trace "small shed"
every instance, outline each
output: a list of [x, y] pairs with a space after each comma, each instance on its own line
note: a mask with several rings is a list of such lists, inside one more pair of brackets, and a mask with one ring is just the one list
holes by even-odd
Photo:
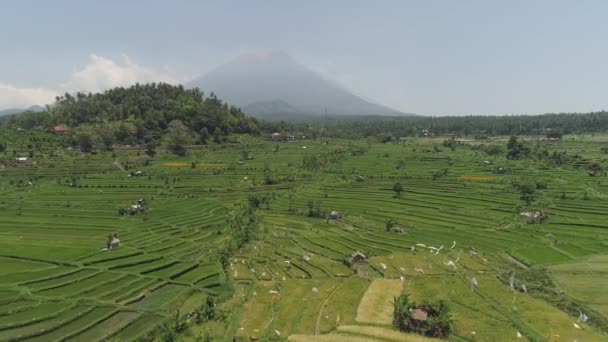
[[428, 317], [428, 311], [426, 307], [422, 306], [418, 306], [413, 309], [411, 318], [412, 320], [421, 321], [426, 321]]
[[529, 220], [530, 221], [537, 222], [541, 222], [546, 219], [546, 215], [542, 212], [537, 210], [532, 210], [528, 211], [520, 212], [520, 216]]
[[351, 262], [354, 263], [358, 263], [363, 262], [367, 260], [367, 256], [361, 252], [360, 251], [356, 251], [351, 254]]
[[341, 219], [343, 218], [343, 214], [341, 212], [337, 211], [332, 211], [330, 214], [330, 219], [336, 220]]
[[114, 237], [113, 237], [109, 244], [109, 249], [114, 249], [119, 247], [120, 245], [120, 238], [119, 240], [116, 236]]

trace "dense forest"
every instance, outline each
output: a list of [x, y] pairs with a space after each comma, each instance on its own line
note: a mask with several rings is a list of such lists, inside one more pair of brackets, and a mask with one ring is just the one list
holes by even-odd
[[262, 122], [260, 128], [264, 131], [282, 131], [302, 133], [313, 136], [317, 135], [322, 136], [347, 138], [385, 135], [396, 137], [413, 136], [429, 134], [438, 135], [545, 135], [551, 132], [558, 132], [562, 134], [585, 132], [598, 132], [605, 131], [608, 127], [608, 112], [602, 111], [587, 114], [569, 113], [537, 115], [495, 116], [468, 116], [458, 117], [454, 116], [438, 117], [409, 116], [403, 117], [352, 116], [348, 117], [309, 117], [305, 119], [293, 120], [289, 122], [281, 121], [270, 121]]
[[0, 118], [0, 126], [47, 129], [56, 125], [64, 125], [71, 128], [78, 143], [86, 150], [98, 145], [109, 148], [116, 142], [128, 144], [147, 143], [157, 141], [166, 134], [174, 141], [184, 144], [195, 143], [207, 143], [207, 140], [213, 139], [219, 142], [225, 137], [234, 133], [258, 133], [257, 120], [247, 116], [238, 108], [223, 102], [212, 93], [206, 96], [198, 88], [186, 89], [182, 86], [175, 86], [163, 83], [137, 84], [128, 88], [118, 87], [96, 94], [86, 93], [67, 94], [57, 97], [55, 102], [47, 107], [47, 112], [29, 112]]
[[179, 154], [186, 152], [182, 147], [192, 144], [220, 143], [233, 133], [248, 133], [252, 134], [278, 132], [315, 138], [320, 137], [351, 138], [375, 136], [386, 139], [409, 136], [432, 135], [482, 136], [487, 135], [539, 135], [605, 131], [608, 126], [608, 112], [604, 111], [584, 114], [573, 113], [507, 116], [457, 116], [435, 117], [413, 116], [396, 117], [368, 116], [337, 116], [329, 117], [305, 116], [293, 118], [288, 121], [271, 120], [259, 121], [245, 114], [238, 108], [227, 104], [211, 93], [207, 96], [197, 88], [192, 89], [161, 83], [137, 84], [128, 88], [119, 87], [95, 94], [78, 93], [61, 96], [43, 112], [30, 112], [0, 117], [0, 126], [11, 127], [47, 129], [56, 125], [64, 125], [72, 129], [74, 141], [84, 150], [109, 149], [116, 143], [129, 144], [165, 144]]

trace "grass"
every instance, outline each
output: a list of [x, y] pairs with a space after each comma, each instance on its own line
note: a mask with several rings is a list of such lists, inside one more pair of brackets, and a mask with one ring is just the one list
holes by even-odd
[[360, 301], [357, 312], [356, 321], [362, 323], [384, 325], [392, 325], [393, 308], [392, 305], [394, 298], [400, 295], [403, 289], [401, 280], [379, 279], [374, 279]]

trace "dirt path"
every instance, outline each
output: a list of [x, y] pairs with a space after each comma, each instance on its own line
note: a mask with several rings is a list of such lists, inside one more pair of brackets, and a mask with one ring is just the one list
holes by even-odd
[[504, 256], [510, 261], [516, 265], [523, 269], [529, 269], [529, 267], [525, 264], [515, 258], [509, 254], [508, 253], [504, 253]]
[[119, 160], [114, 160], [114, 165], [116, 165], [121, 171], [125, 171], [124, 167], [117, 161]]
[[315, 335], [319, 335], [320, 333], [320, 325], [323, 312], [328, 302], [341, 286], [344, 282], [339, 282], [337, 286], [335, 287], [322, 304], [321, 309], [320, 309], [316, 319], [315, 326]]

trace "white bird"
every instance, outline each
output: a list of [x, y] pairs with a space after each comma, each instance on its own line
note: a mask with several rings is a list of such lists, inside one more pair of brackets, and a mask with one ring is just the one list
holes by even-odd
[[238, 273], [235, 269], [234, 276], [234, 278], [237, 278], [238, 277]]
[[382, 268], [382, 269], [386, 270], [387, 266], [386, 264], [382, 263], [380, 263], [380, 265]]
[[312, 292], [316, 294], [317, 292], [318, 294], [318, 288], [314, 287], [312, 288]]
[[415, 246], [413, 246], [410, 248], [411, 252], [415, 252], [416, 251]]
[[511, 275], [510, 279], [509, 277], [509, 284], [511, 289], [514, 290], [515, 290], [514, 287], [514, 275]]
[[452, 246], [449, 248], [451, 249], [455, 248], [456, 244], [456, 242], [454, 239]]
[[400, 270], [403, 272], [407, 271], [402, 267], [400, 267]]
[[281, 336], [281, 334], [279, 330], [275, 330], [275, 332], [277, 336]]
[[428, 247], [426, 245], [419, 243], [417, 244], [416, 245], [416, 246], [423, 247]]
[[424, 275], [424, 273], [423, 269], [419, 268], [415, 268], [415, 271], [419, 273], [423, 273]]
[[517, 338], [520, 339], [523, 337], [521, 333], [518, 331], [517, 332]]
[[402, 282], [406, 281], [405, 280], [405, 277], [404, 276], [400, 276], [401, 283]]
[[521, 286], [524, 292], [527, 294], [527, 289], [525, 284], [521, 284], [523, 285]]
[[452, 260], [448, 260], [446, 263], [444, 260], [444, 265], [449, 266], [450, 266], [454, 269], [457, 269], [457, 267], [453, 261]]
[[471, 291], [474, 291], [475, 287], [479, 286], [478, 285], [477, 279], [474, 276], [471, 280]]
[[588, 316], [580, 310], [579, 309], [580, 316], [579, 314], [578, 322], [587, 322], [588, 318]]
[[278, 291], [274, 290], [269, 290], [269, 293], [272, 294], [278, 294]]
[[462, 251], [461, 249], [460, 253], [459, 253], [457, 258], [456, 258], [455, 262], [458, 263], [462, 255]]
[[310, 259], [311, 258], [307, 255], [304, 255], [303, 257], [305, 261], [309, 261]]
[[288, 264], [290, 264], [290, 261], [288, 260], [283, 261]]
[[581, 329], [581, 327], [577, 324], [573, 322], [573, 326], [577, 329]]

